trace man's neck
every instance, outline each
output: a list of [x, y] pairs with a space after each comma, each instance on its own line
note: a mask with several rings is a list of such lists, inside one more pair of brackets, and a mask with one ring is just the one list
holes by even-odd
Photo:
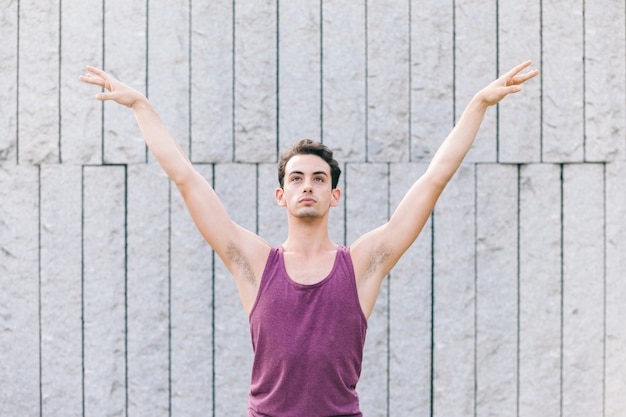
[[319, 219], [319, 221], [304, 221], [301, 219], [290, 219], [288, 236], [286, 241], [282, 245], [285, 251], [289, 252], [293, 252], [301, 254], [311, 254], [336, 249], [337, 245], [330, 239], [326, 219]]

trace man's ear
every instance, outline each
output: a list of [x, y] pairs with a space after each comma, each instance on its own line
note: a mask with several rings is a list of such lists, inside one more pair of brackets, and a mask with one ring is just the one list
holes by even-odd
[[286, 206], [286, 203], [284, 199], [284, 192], [283, 188], [276, 188], [275, 193], [275, 197], [277, 202], [279, 206], [284, 207]]
[[330, 206], [333, 207], [337, 206], [339, 203], [341, 195], [341, 190], [337, 188], [336, 188], [331, 191], [331, 197]]

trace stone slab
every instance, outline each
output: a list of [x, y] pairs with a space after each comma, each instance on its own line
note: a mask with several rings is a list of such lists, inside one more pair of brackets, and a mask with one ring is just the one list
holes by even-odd
[[233, 130], [234, 106], [234, 36], [234, 9], [233, 2], [229, 0], [213, 0], [209, 2], [194, 2], [191, 8], [190, 61], [191, 84], [190, 89], [191, 148], [189, 151], [193, 162], [231, 162], [234, 158], [234, 135]]
[[[104, 69], [117, 79], [145, 94], [147, 87], [147, 0], [130, 2], [125, 0], [107, 0], [105, 4], [103, 26], [103, 61]], [[132, 163], [145, 162], [147, 158], [146, 146], [131, 110], [114, 102], [105, 102], [104, 106], [103, 129], [103, 163]]]
[[127, 344], [128, 416], [144, 415], [165, 416], [169, 413], [170, 379], [169, 347], [170, 343], [170, 290], [169, 199], [169, 179], [156, 163], [129, 166], [127, 182], [128, 191], [127, 206], [127, 262], [126, 266], [127, 284], [126, 289], [127, 311]]
[[[541, 79], [536, 77], [524, 84], [522, 92], [508, 97], [498, 107], [498, 161], [508, 163], [525, 163], [541, 161]], [[520, 2], [513, 0], [500, 0], [498, 4], [498, 56], [499, 74], [504, 73], [514, 66], [526, 60], [533, 60], [532, 68], [539, 68], [541, 64], [541, 16], [540, 2]]]
[[626, 155], [626, 125], [626, 94], [625, 90], [626, 64], [622, 51], [626, 51], [626, 38], [625, 3], [615, 1], [611, 2], [584, 2], [585, 52], [585, 96], [585, 161], [611, 161], [617, 158], [623, 159]]
[[[18, 111], [19, 115], [18, 128], [19, 151], [18, 158], [20, 163], [38, 164], [59, 162], [59, 52], [59, 10], [59, 1], [40, 2], [33, 0], [27, 0], [19, 3], [19, 46]], [[30, 54], [26, 51], [38, 51]]]
[[40, 208], [39, 191], [39, 168], [31, 166], [16, 166], [12, 164], [8, 166], [0, 165], [0, 256], [0, 350], [3, 358], [0, 362], [0, 406], [0, 415], [40, 415], [40, 381], [39, 362], [40, 344], [39, 329], [39, 212]]
[[[189, 0], [150, 0], [148, 4], [148, 48], [147, 79], [146, 92], [148, 97], [155, 106], [162, 121], [187, 155], [189, 154], [190, 119], [191, 115], [190, 108], [190, 23]], [[156, 160], [150, 153], [147, 160]]]
[[[390, 273], [389, 292], [389, 406], [389, 415], [408, 416], [429, 416], [431, 401], [432, 325], [432, 224], [429, 220], [415, 242], [405, 253]], [[390, 167], [390, 208], [392, 212], [412, 185], [426, 169], [426, 164], [393, 163]]]
[[411, 45], [410, 101], [411, 161], [429, 161], [454, 125], [454, 70], [453, 37], [454, 31], [453, 4], [451, 0], [441, 1], [432, 0], [422, 2], [418, 5], [411, 5]]
[[518, 209], [518, 165], [482, 164], [476, 166], [476, 348], [476, 415], [485, 415], [516, 416], [518, 327]]
[[3, 45], [0, 51], [0, 73], [4, 74], [0, 79], [0, 120], [4, 121], [0, 125], [0, 161], [10, 161], [17, 164], [17, 148], [18, 92], [18, 2], [11, 2], [0, 11], [0, 37], [3, 41]]
[[41, 254], [40, 312], [41, 322], [41, 373], [42, 415], [81, 415], [83, 410], [82, 378], [82, 333], [82, 240], [82, 166], [70, 164], [53, 164], [41, 166], [41, 212], [40, 216]]
[[103, 64], [103, 9], [87, 2], [67, 2], [61, 2], [60, 91], [60, 162], [70, 164], [93, 164], [102, 163], [102, 114], [103, 104], [94, 97], [102, 90], [95, 86], [82, 83], [78, 78], [86, 72], [85, 65], [91, 65], [102, 69]]
[[[454, 94], [455, 122], [459, 119], [464, 109], [476, 93], [497, 78], [497, 32], [496, 28], [497, 16], [496, 3], [489, 0], [460, 0], [454, 2], [454, 38], [455, 46], [454, 59], [455, 75], [454, 80], [455, 90]], [[469, 162], [495, 162], [497, 158], [496, 110], [492, 108], [487, 111], [473, 146], [465, 159]]]
[[[214, 403], [213, 392], [215, 380], [213, 362], [214, 353], [213, 310], [214, 303], [213, 282], [213, 267], [214, 255], [210, 247], [204, 240], [196, 228], [177, 189], [172, 185], [170, 189], [170, 272], [171, 288], [170, 292], [171, 304], [170, 318], [171, 326], [171, 416], [212, 415]], [[213, 165], [198, 165], [194, 168], [211, 184], [213, 176]]]
[[400, 2], [389, 0], [380, 0], [375, 2], [367, 2], [367, 15], [366, 19], [367, 43], [367, 160], [375, 162], [407, 162], [409, 158], [410, 72], [409, 60], [410, 40], [409, 33], [410, 19], [408, 2]]
[[366, 9], [364, 4], [355, 5], [337, 0], [323, 0], [322, 5], [322, 87], [323, 91], [322, 126], [322, 141], [336, 151], [336, 157], [343, 162], [366, 161], [366, 36], [365, 32], [366, 18]]
[[606, 323], [605, 347], [606, 351], [605, 374], [604, 412], [606, 417], [618, 417], [626, 408], [626, 353], [626, 327], [623, 322], [626, 315], [626, 282], [623, 275], [626, 270], [626, 259], [623, 255], [626, 251], [626, 224], [624, 220], [626, 213], [626, 164], [623, 160], [606, 165]]
[[475, 176], [474, 166], [468, 164], [461, 166], [443, 193], [434, 210], [433, 220], [434, 245], [434, 263], [433, 350], [433, 380], [433, 416], [473, 415], [475, 407], [475, 320], [476, 287], [475, 256]]
[[277, 2], [266, 0], [244, 4], [235, 1], [234, 7], [235, 19], [234, 62], [235, 68], [234, 103], [234, 160], [242, 162], [271, 162], [277, 159], [277, 41]]
[[[345, 193], [346, 215], [346, 230], [347, 240], [350, 245], [362, 235], [385, 223], [389, 217], [388, 206], [389, 192], [388, 188], [389, 176], [388, 164], [376, 163], [378, 164], [348, 164], [346, 168], [346, 186]], [[389, 281], [388, 276], [382, 284], [376, 305], [368, 321], [368, 327], [363, 359], [361, 379], [357, 387], [360, 399], [361, 410], [364, 415], [378, 416], [384, 414], [387, 408], [388, 376], [389, 299]]]
[[580, 162], [584, 159], [583, 102], [583, 5], [581, 0], [572, 1], [565, 9], [560, 1], [551, 0], [542, 3], [542, 148], [542, 162]]
[[561, 166], [556, 164], [529, 164], [520, 167], [519, 206], [519, 301], [519, 417], [531, 417], [539, 415], [552, 416], [560, 416], [561, 333], [561, 189]]
[[604, 376], [605, 323], [604, 318], [605, 311], [604, 220], [604, 164], [573, 164], [563, 167], [563, 286], [562, 290], [563, 304], [562, 415], [581, 416], [602, 415], [604, 400], [603, 380]]
[[280, 148], [288, 147], [298, 140], [304, 138], [321, 141], [321, 100], [322, 88], [321, 84], [322, 72], [322, 49], [321, 0], [300, 2], [277, 2], [279, 19], [278, 37], [278, 143]]
[[127, 174], [125, 166], [85, 166], [83, 172], [83, 323], [83, 352], [84, 416], [124, 416], [127, 409], [127, 309], [126, 287], [127, 283], [126, 260], [126, 198], [127, 194], [126, 181]]

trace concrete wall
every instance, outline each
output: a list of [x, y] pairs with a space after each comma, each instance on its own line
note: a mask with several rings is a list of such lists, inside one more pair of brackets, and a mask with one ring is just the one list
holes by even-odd
[[285, 238], [284, 214], [273, 201], [277, 152], [303, 136], [325, 141], [343, 162], [345, 200], [332, 214], [332, 237], [343, 245], [386, 220], [405, 191], [420, 174], [474, 92], [519, 61], [532, 58], [542, 74], [488, 114], [472, 151], [441, 199], [425, 231], [385, 281], [369, 329], [360, 393], [365, 416], [520, 416], [617, 417], [626, 415], [626, 253], [625, 1], [521, 1], [513, 0], [338, 1], [114, 0], [95, 2], [68, 0], [4, 0], [0, 8], [0, 416], [240, 416], [245, 414], [252, 352], [247, 323], [233, 281], [196, 232], [178, 194], [146, 150], [130, 110], [94, 100], [95, 88], [78, 82], [86, 63], [100, 66], [146, 93], [201, 173], [212, 183], [236, 221], [277, 245]]

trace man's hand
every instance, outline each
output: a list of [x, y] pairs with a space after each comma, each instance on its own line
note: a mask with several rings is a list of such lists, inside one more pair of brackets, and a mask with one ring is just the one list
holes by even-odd
[[144, 95], [119, 81], [100, 69], [90, 66], [86, 66], [88, 74], [79, 77], [80, 80], [86, 83], [96, 85], [101, 87], [108, 91], [96, 95], [96, 100], [112, 100], [120, 104], [131, 108], [138, 102], [145, 99]]
[[520, 72], [530, 66], [532, 62], [531, 61], [527, 61], [516, 66], [504, 74], [477, 93], [477, 97], [487, 106], [491, 106], [496, 104], [509, 94], [516, 93], [521, 91], [521, 84], [538, 75], [539, 71], [537, 69], [521, 74]]

